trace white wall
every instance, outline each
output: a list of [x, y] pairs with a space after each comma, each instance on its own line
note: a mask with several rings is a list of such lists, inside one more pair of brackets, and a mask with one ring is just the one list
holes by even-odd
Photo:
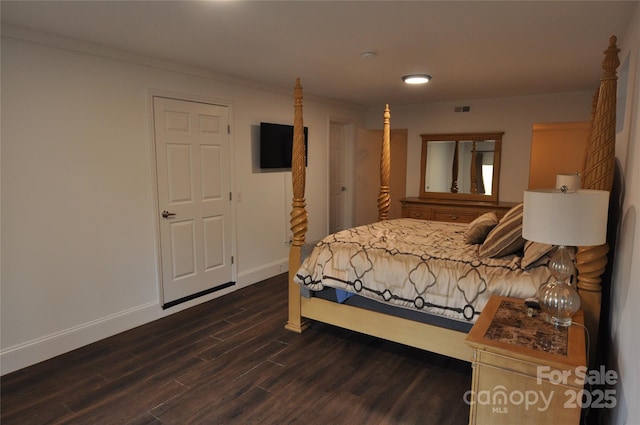
[[[522, 202], [523, 192], [527, 187], [532, 133], [533, 124], [541, 122], [560, 122], [585, 121], [590, 119], [592, 97], [595, 91], [595, 86], [594, 91], [571, 93], [462, 101], [419, 105], [391, 105], [391, 128], [408, 128], [407, 179], [407, 196], [417, 196], [419, 192], [421, 145], [420, 134], [429, 133], [504, 131], [502, 150], [500, 187], [499, 197], [500, 201]], [[369, 110], [366, 123], [369, 128], [381, 127], [381, 114], [377, 111]], [[454, 112], [454, 106], [470, 106], [472, 111], [458, 113]]]
[[[36, 42], [2, 37], [2, 130], [2, 179], [1, 362], [3, 374], [105, 337], [225, 293], [234, 288], [164, 311], [160, 309], [156, 234], [157, 214], [153, 191], [150, 92], [159, 91], [231, 104], [233, 191], [243, 197], [235, 202], [237, 288], [286, 271], [288, 216], [291, 201], [290, 172], [263, 173], [256, 167], [257, 127], [261, 121], [293, 123], [293, 83], [290, 90], [257, 88], [220, 81], [202, 71], [175, 66], [169, 71], [165, 64], [116, 52], [40, 35], [29, 35]], [[305, 124], [310, 130], [310, 148], [307, 182], [307, 201], [310, 217], [309, 238], [318, 238], [327, 232], [327, 142], [330, 117], [339, 116], [361, 126], [363, 113], [354, 107], [305, 98]]]
[[638, 331], [638, 307], [640, 300], [640, 228], [638, 216], [640, 208], [640, 18], [640, 7], [636, 7], [635, 13], [629, 25], [627, 34], [619, 41], [621, 66], [619, 70], [617, 118], [618, 122], [618, 130], [616, 138], [616, 155], [623, 171], [624, 200], [622, 206], [614, 263], [611, 296], [611, 349], [609, 355], [610, 367], [618, 371], [620, 381], [614, 386], [617, 405], [610, 413], [608, 423], [622, 425], [640, 424], [640, 366], [638, 362], [638, 354], [640, 350], [640, 337]]

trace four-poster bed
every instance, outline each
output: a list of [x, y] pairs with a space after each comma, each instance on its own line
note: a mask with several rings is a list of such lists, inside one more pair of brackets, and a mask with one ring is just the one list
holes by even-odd
[[[302, 91], [298, 78], [294, 93], [294, 141], [292, 167], [293, 193], [293, 208], [291, 214], [291, 227], [293, 235], [289, 258], [289, 315], [286, 329], [302, 333], [315, 320], [470, 362], [472, 350], [464, 343], [468, 329], [435, 324], [360, 307], [336, 302], [315, 296], [301, 295], [301, 284], [294, 280], [299, 272], [307, 228], [307, 212], [305, 208], [305, 171], [303, 135]], [[615, 164], [615, 141], [616, 69], [618, 65], [616, 39], [612, 36], [602, 64], [603, 72], [600, 86], [594, 100], [591, 134], [582, 171], [584, 188], [611, 190]], [[581, 297], [587, 327], [594, 347], [597, 336], [601, 297], [600, 276], [606, 266], [608, 246], [579, 248], [576, 257], [578, 272], [578, 287]], [[390, 202], [389, 189], [390, 161], [390, 112], [387, 104], [383, 117], [383, 140], [380, 167], [380, 193], [378, 199], [378, 224], [370, 226], [386, 241], [396, 230], [386, 229], [387, 223], [397, 220], [387, 220]], [[431, 226], [422, 231], [430, 234], [445, 226], [441, 239], [428, 243], [445, 245], [454, 240], [462, 240], [468, 225], [456, 224], [424, 224], [414, 220], [402, 224], [408, 227], [400, 231], [398, 239], [403, 240], [416, 231], [412, 226]], [[547, 267], [533, 267], [530, 271], [520, 266], [520, 261], [509, 256], [506, 265], [496, 265], [499, 259], [465, 261], [474, 272], [496, 268], [511, 270], [528, 282], [532, 279], [540, 279]], [[399, 308], [408, 307], [415, 302], [368, 285], [365, 290], [375, 292], [387, 301], [394, 299]], [[331, 257], [329, 263], [352, 263], [355, 255], [344, 260], [333, 256], [333, 250], [324, 239], [319, 245], [323, 245]], [[467, 312], [474, 319], [473, 306], [469, 311], [466, 306], [456, 313], [452, 308], [449, 317], [463, 316], [472, 324]], [[307, 276], [304, 284], [315, 291], [322, 289], [323, 283]], [[363, 289], [362, 283], [351, 281], [335, 287], [354, 288], [359, 292]], [[529, 292], [520, 292], [510, 286], [501, 288], [510, 296], [515, 294], [525, 298]], [[348, 245], [351, 241], [343, 234], [329, 237], [339, 244]], [[463, 298], [468, 296], [458, 281], [449, 286], [457, 287]], [[491, 286], [491, 277], [481, 277], [482, 283]], [[358, 229], [349, 234], [359, 237], [362, 230]], [[408, 265], [406, 270], [414, 271], [420, 266]], [[499, 278], [509, 281], [514, 274]], [[389, 245], [376, 250], [390, 251]], [[366, 252], [367, 262], [374, 249]], [[506, 214], [513, 219], [518, 211]], [[323, 256], [315, 251], [312, 255]], [[386, 280], [383, 276], [375, 280]], [[362, 242], [369, 247], [370, 242]], [[467, 269], [464, 276], [470, 275]]]

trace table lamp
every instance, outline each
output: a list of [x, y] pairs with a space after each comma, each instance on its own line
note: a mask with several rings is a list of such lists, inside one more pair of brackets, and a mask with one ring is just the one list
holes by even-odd
[[565, 186], [559, 189], [549, 189], [529, 190], [524, 193], [523, 228], [523, 239], [559, 246], [548, 263], [552, 278], [538, 289], [538, 302], [548, 321], [556, 326], [569, 326], [572, 322], [572, 317], [580, 307], [580, 299], [575, 285], [570, 278], [575, 275], [575, 265], [566, 247], [571, 246], [589, 246], [600, 245], [606, 242], [607, 221], [609, 192], [600, 190], [570, 190]]

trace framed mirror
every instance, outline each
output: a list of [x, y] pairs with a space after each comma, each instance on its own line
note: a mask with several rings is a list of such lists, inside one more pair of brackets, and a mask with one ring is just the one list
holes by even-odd
[[499, 188], [501, 147], [503, 132], [485, 133], [422, 134], [421, 176], [420, 181], [420, 197], [430, 199], [451, 199], [498, 202]]

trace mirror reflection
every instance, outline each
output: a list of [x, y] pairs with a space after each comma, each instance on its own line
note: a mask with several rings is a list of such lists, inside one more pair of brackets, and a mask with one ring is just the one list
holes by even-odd
[[498, 197], [499, 162], [502, 133], [479, 133], [475, 134], [455, 134], [421, 135], [423, 142], [420, 197], [430, 197], [471, 199], [493, 201], [497, 201]]
[[427, 146], [427, 159], [424, 192], [430, 192], [470, 193], [491, 195], [492, 185], [495, 141], [490, 141], [430, 141]]

